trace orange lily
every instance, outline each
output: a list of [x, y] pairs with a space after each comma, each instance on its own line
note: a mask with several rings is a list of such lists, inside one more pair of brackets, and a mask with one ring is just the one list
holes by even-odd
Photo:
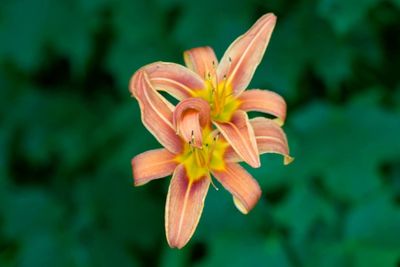
[[[237, 162], [242, 160], [225, 138], [219, 135], [219, 130], [212, 130], [210, 104], [202, 98], [190, 98], [182, 100], [175, 108], [157, 92], [146, 71], [139, 70], [132, 78], [130, 84], [130, 90], [133, 96], [138, 100], [141, 110], [142, 121], [146, 127], [156, 138], [164, 148], [147, 151], [134, 157], [132, 163], [134, 182], [135, 186], [143, 185], [152, 180], [172, 175], [167, 197], [165, 213], [165, 224], [167, 241], [170, 247], [182, 248], [189, 240], [197, 227], [203, 208], [206, 195], [210, 184], [212, 175], [233, 195], [234, 203], [241, 212], [246, 214], [254, 207], [261, 195], [261, 190], [256, 180], [244, 169]], [[286, 163], [290, 162], [289, 150], [285, 134], [279, 125], [271, 120], [264, 118], [256, 118], [248, 121], [254, 131], [255, 139], [259, 153], [278, 153], [283, 155]], [[238, 126], [238, 132], [249, 126], [243, 124]], [[201, 142], [195, 141], [194, 134], [201, 136]], [[240, 113], [232, 120], [239, 119], [245, 113]], [[188, 138], [186, 128], [193, 129]], [[189, 143], [185, 140], [189, 138]]]
[[[283, 98], [274, 92], [256, 89], [244, 91], [250, 82], [256, 68], [260, 62], [266, 49], [276, 22], [275, 14], [270, 13], [261, 17], [246, 33], [235, 40], [226, 51], [219, 64], [212, 48], [208, 47], [199, 47], [184, 52], [184, 59], [187, 67], [172, 63], [156, 62], [145, 66], [140, 69], [145, 71], [156, 90], [165, 91], [179, 100], [191, 98], [201, 98], [209, 103], [212, 122], [230, 144], [237, 154], [246, 162], [253, 167], [260, 167], [259, 153], [253, 129], [249, 122], [246, 111], [257, 111], [267, 113], [276, 117], [275, 122], [282, 126], [286, 116], [286, 104]], [[180, 117], [181, 121], [177, 122], [178, 131], [187, 142], [193, 139], [195, 147], [202, 147], [202, 137], [199, 125], [195, 126], [193, 122], [198, 120], [195, 110]], [[194, 128], [186, 127], [189, 121]]]

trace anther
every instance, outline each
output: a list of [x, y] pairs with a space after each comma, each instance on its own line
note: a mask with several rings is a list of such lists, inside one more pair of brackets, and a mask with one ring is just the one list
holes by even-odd
[[232, 64], [232, 58], [230, 57], [228, 57], [229, 62], [228, 67], [227, 73], [230, 73], [231, 68]]
[[215, 141], [219, 138], [220, 134], [220, 132], [219, 132], [214, 136], [213, 140]]
[[192, 129], [191, 134], [191, 141], [190, 141], [193, 145], [195, 143], [194, 140], [194, 132]]

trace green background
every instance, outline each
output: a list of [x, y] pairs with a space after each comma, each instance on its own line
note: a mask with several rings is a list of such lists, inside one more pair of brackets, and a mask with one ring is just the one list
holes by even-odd
[[[165, 0], [139, 1], [2, 0], [0, 6], [0, 267], [73, 266], [192, 266], [351, 267], [400, 266], [400, 0], [394, 0], [224, 1], [207, 0], [199, 1]], [[130, 160], [134, 155], [160, 146], [142, 124], [137, 102], [131, 98], [128, 89], [129, 77], [142, 65], [158, 60], [182, 63], [182, 51], [196, 46], [211, 45], [220, 57], [233, 40], [248, 29], [261, 15], [273, 11], [278, 17], [277, 25], [266, 53], [249, 88], [271, 89], [282, 95], [288, 102], [288, 118], [284, 128], [288, 135], [291, 151], [296, 160], [290, 166], [283, 166], [281, 156], [262, 155], [262, 167], [251, 172], [261, 184], [263, 195], [256, 207], [246, 217], [236, 210], [227, 191], [210, 188], [202, 218], [190, 243], [182, 251], [167, 247], [164, 230], [164, 207], [169, 178], [154, 181], [140, 188], [133, 187]]]

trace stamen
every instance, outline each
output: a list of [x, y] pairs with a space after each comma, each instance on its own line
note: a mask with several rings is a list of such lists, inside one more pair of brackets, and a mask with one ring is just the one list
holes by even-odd
[[194, 147], [192, 145], [192, 141], [190, 141], [188, 142], [190, 149], [191, 153], [194, 153]]
[[229, 75], [230, 71], [232, 64], [232, 60], [230, 56], [228, 57], [229, 63], [227, 71], [227, 75], [228, 73]]
[[218, 140], [220, 135], [220, 132], [217, 132], [213, 139], [214, 142]]
[[208, 164], [210, 164], [210, 161], [211, 163], [213, 153], [216, 147], [217, 142], [216, 142], [218, 139], [220, 134], [219, 132], [213, 137], [213, 141], [210, 148], [208, 152], [209, 157], [208, 158]]
[[225, 91], [227, 82], [226, 79], [227, 75], [225, 74], [224, 73], [223, 80], [223, 86], [221, 92], [221, 98], [224, 103], [225, 94]]
[[220, 91], [220, 98], [221, 106], [224, 107], [225, 105], [226, 99], [227, 83], [228, 83], [227, 79], [227, 75], [229, 75], [232, 64], [232, 59], [229, 55], [228, 60], [229, 62], [226, 74], [224, 74], [223, 79], [223, 85], [221, 90]]
[[198, 149], [194, 148], [194, 155], [197, 165], [202, 168], [205, 167], [206, 167], [206, 163], [203, 152]]
[[219, 191], [219, 189], [213, 182], [212, 178], [210, 176], [210, 181], [212, 186], [213, 186], [216, 191]]
[[219, 82], [218, 79], [218, 75], [217, 74], [213, 75], [215, 76], [215, 84], [213, 84], [213, 89], [214, 87], [217, 91]]

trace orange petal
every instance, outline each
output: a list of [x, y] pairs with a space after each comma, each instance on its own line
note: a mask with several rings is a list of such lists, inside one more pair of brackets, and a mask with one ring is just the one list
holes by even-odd
[[152, 180], [162, 178], [171, 174], [172, 174], [177, 165], [175, 159], [175, 155], [171, 153], [165, 149], [155, 149], [140, 154], [134, 157], [131, 162], [133, 170], [134, 184], [136, 186], [144, 185], [145, 184]]
[[272, 120], [265, 118], [259, 117], [251, 120], [250, 121], [255, 133], [257, 144], [260, 154], [269, 153], [276, 153], [280, 154], [284, 156], [284, 164], [286, 165], [292, 162], [293, 158], [289, 154], [289, 149], [287, 140], [286, 135], [280, 126], [278, 125]]
[[141, 69], [145, 71], [148, 75], [150, 81], [156, 90], [163, 91], [168, 93], [177, 99], [181, 100], [186, 98], [192, 96], [192, 91], [202, 89], [205, 87], [203, 79], [199, 75], [187, 68], [178, 64], [172, 63], [160, 62], [156, 62], [145, 66]]
[[206, 46], [204, 47], [199, 47], [188, 50], [184, 52], [184, 59], [185, 63], [188, 67], [190, 69], [197, 73], [201, 77], [206, 80], [209, 77], [216, 77], [216, 66], [218, 65], [218, 61], [215, 55], [214, 50], [210, 47]]
[[222, 80], [226, 74], [227, 83], [232, 86], [233, 92], [235, 95], [239, 95], [248, 86], [257, 67], [261, 61], [269, 41], [276, 22], [276, 15], [269, 13], [260, 18], [246, 33], [235, 40], [229, 47], [222, 58], [217, 70], [219, 80]]
[[141, 111], [141, 117], [145, 126], [161, 144], [171, 152], [177, 154], [182, 150], [183, 141], [176, 135], [172, 122], [172, 116], [171, 105], [158, 93], [153, 88], [148, 79], [147, 74], [143, 71], [138, 71], [132, 78], [130, 84], [130, 89], [134, 94], [139, 103]]
[[172, 178], [169, 188], [166, 204], [165, 223], [167, 240], [170, 247], [182, 248], [189, 240], [192, 236], [198, 224], [203, 208], [206, 195], [209, 187], [210, 181], [210, 177], [202, 177], [194, 181], [189, 179], [183, 165], [179, 165], [176, 169]]
[[238, 110], [234, 114], [230, 122], [225, 123], [215, 122], [214, 123], [221, 132], [223, 136], [228, 142], [239, 156], [252, 167], [256, 168], [260, 166], [259, 152], [258, 151], [256, 141], [253, 130], [249, 122], [247, 115], [244, 111]]
[[186, 142], [191, 144], [196, 147], [201, 148], [202, 146], [202, 134], [201, 127], [199, 121], [199, 112], [192, 110], [187, 110], [182, 116], [179, 123], [178, 124], [177, 131], [185, 141]]
[[282, 125], [285, 120], [286, 116], [286, 103], [284, 99], [279, 95], [271, 91], [255, 89], [251, 89], [253, 90], [248, 90], [243, 92], [239, 97], [240, 103], [240, 109], [247, 111], [257, 111], [266, 113], [271, 114], [277, 117], [279, 125]]
[[242, 167], [236, 163], [227, 163], [225, 171], [213, 171], [212, 173], [215, 178], [232, 194], [234, 198], [234, 202], [236, 206], [242, 213], [247, 214], [255, 205], [258, 201], [261, 195], [261, 190], [257, 181]]
[[[274, 121], [266, 118], [258, 117], [250, 120], [250, 124], [252, 125], [256, 139], [258, 148], [260, 154], [269, 153], [275, 153], [280, 154], [284, 156], [284, 164], [286, 165], [292, 162], [293, 158], [289, 154], [289, 149], [287, 139], [285, 134], [281, 127]], [[238, 162], [242, 161], [241, 157], [230, 147], [226, 150], [225, 159], [229, 162]]]
[[210, 106], [207, 101], [199, 98], [188, 98], [181, 101], [176, 107], [173, 114], [173, 124], [178, 134], [180, 134], [186, 142], [191, 142], [194, 146], [198, 147], [202, 147], [202, 128], [210, 123]]

